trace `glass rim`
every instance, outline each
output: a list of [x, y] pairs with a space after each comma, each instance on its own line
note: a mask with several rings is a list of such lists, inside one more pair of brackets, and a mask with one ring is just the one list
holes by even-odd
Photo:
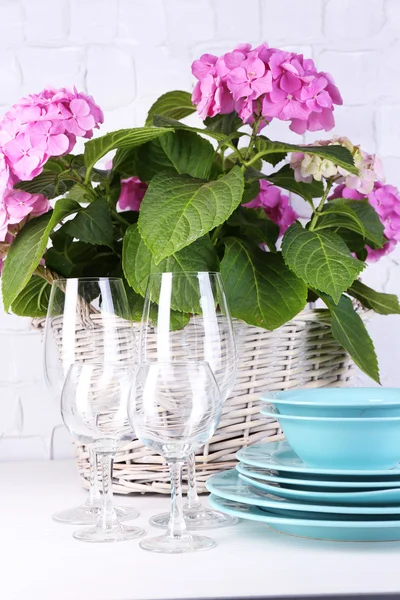
[[52, 284], [55, 283], [59, 282], [72, 281], [82, 281], [82, 282], [86, 281], [90, 282], [91, 281], [123, 281], [121, 277], [111, 276], [113, 277], [106, 277], [102, 276], [100, 277], [58, 277], [53, 279]]
[[141, 368], [141, 367], [161, 365], [164, 366], [168, 365], [169, 366], [173, 365], [176, 366], [199, 366], [207, 365], [211, 369], [209, 361], [190, 360], [186, 361], [175, 361], [171, 360], [171, 361], [156, 360], [154, 361], [145, 361], [138, 364], [136, 368]]
[[169, 271], [167, 272], [154, 272], [149, 274], [148, 277], [149, 279], [155, 276], [167, 275], [171, 275], [177, 277], [177, 276], [198, 275], [205, 275], [203, 274], [221, 276], [221, 273], [217, 271], [194, 271], [174, 272]]
[[128, 368], [133, 369], [137, 368], [137, 363], [133, 362], [129, 363], [122, 363], [117, 361], [105, 360], [82, 362], [74, 362], [69, 365], [69, 369], [73, 367], [97, 366], [114, 366], [124, 368]]

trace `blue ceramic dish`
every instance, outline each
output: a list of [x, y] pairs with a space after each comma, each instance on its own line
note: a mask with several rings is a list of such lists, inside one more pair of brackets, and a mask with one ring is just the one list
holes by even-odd
[[394, 388], [346, 388], [295, 389], [282, 392], [273, 392], [265, 394], [260, 397], [261, 401], [273, 405], [279, 414], [295, 416], [350, 418], [400, 417], [400, 389]]
[[236, 453], [236, 458], [244, 464], [275, 471], [279, 474], [282, 472], [287, 473], [287, 477], [293, 477], [293, 473], [300, 478], [305, 478], [318, 479], [332, 482], [336, 482], [337, 476], [344, 481], [368, 481], [386, 482], [382, 487], [385, 487], [387, 481], [400, 480], [400, 465], [387, 469], [359, 469], [312, 467], [305, 464], [286, 441], [281, 442], [263, 443], [255, 444], [241, 450]]
[[210, 505], [215, 509], [236, 517], [263, 523], [273, 530], [290, 535], [319, 540], [351, 542], [367, 542], [400, 541], [400, 521], [393, 518], [385, 520], [367, 516], [356, 519], [347, 517], [343, 520], [331, 515], [320, 514], [307, 519], [299, 519], [292, 516], [280, 517], [270, 514], [267, 509], [263, 510], [257, 507], [224, 499], [213, 494], [209, 498]]
[[395, 488], [400, 488], [400, 478], [396, 478], [384, 476], [380, 479], [373, 476], [362, 478], [355, 476], [351, 479], [338, 479], [342, 476], [336, 476], [336, 478], [324, 479], [325, 476], [310, 473], [308, 479], [301, 473], [293, 473], [285, 471], [281, 472], [270, 470], [240, 463], [235, 466], [237, 471], [245, 476], [260, 481], [270, 483], [277, 483], [281, 487], [303, 491], [314, 491], [318, 492], [322, 491], [333, 492], [368, 491]]
[[300, 503], [327, 504], [334, 506], [339, 505], [367, 506], [386, 505], [397, 505], [400, 514], [400, 487], [391, 489], [383, 489], [363, 491], [326, 491], [322, 488], [316, 490], [310, 489], [296, 489], [284, 487], [278, 483], [260, 481], [239, 473], [239, 478], [252, 488], [255, 488], [263, 492]]
[[400, 417], [382, 418], [344, 418], [277, 415], [275, 411], [263, 409], [262, 414], [269, 417], [277, 418], [290, 445], [295, 452], [308, 466], [329, 469], [358, 470], [376, 470], [393, 468], [400, 462]]
[[232, 469], [212, 476], [207, 480], [206, 485], [208, 491], [220, 497], [240, 503], [254, 505], [260, 507], [266, 508], [272, 513], [286, 514], [294, 512], [302, 513], [302, 518], [307, 513], [325, 513], [337, 516], [338, 515], [375, 515], [376, 518], [380, 517], [384, 518], [388, 515], [396, 515], [400, 520], [400, 504], [388, 506], [346, 505], [335, 505], [312, 503], [306, 503], [290, 500], [283, 497], [259, 491], [242, 480], [236, 470]]

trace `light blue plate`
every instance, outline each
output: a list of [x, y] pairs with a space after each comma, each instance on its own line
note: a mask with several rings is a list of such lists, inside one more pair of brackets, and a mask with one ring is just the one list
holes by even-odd
[[321, 491], [321, 490], [334, 492], [358, 490], [368, 491], [375, 489], [400, 488], [400, 480], [394, 479], [382, 481], [380, 480], [365, 480], [359, 479], [347, 480], [338, 480], [340, 479], [330, 480], [318, 479], [316, 474], [316, 479], [300, 478], [301, 474], [285, 472], [281, 475], [277, 472], [266, 469], [260, 467], [248, 466], [243, 463], [236, 464], [237, 471], [243, 475], [263, 481], [274, 482], [291, 489]]
[[333, 518], [323, 514], [319, 514], [310, 519], [299, 519], [291, 517], [278, 517], [268, 513], [268, 510], [262, 510], [256, 506], [247, 505], [222, 498], [212, 494], [209, 498], [210, 505], [215, 509], [236, 517], [260, 522], [266, 524], [273, 530], [290, 535], [309, 538], [317, 540], [352, 542], [369, 542], [400, 541], [400, 520], [373, 520], [367, 516], [356, 518]]
[[343, 388], [330, 388], [296, 389], [266, 393], [261, 396], [260, 400], [268, 404], [273, 404], [280, 414], [295, 416], [333, 417], [361, 417], [365, 418], [382, 417], [400, 417], [400, 388], [384, 388], [380, 387], [368, 388], [355, 388], [345, 387]]
[[226, 499], [245, 504], [250, 504], [255, 506], [268, 508], [269, 512], [274, 513], [276, 511], [287, 516], [289, 511], [293, 511], [298, 512], [300, 517], [304, 513], [312, 512], [317, 514], [321, 512], [330, 514], [335, 517], [339, 514], [354, 515], [375, 515], [376, 519], [389, 515], [396, 515], [400, 521], [400, 505], [394, 506], [351, 506], [320, 504], [308, 504], [290, 501], [288, 499], [256, 490], [240, 479], [237, 471], [233, 469], [212, 476], [207, 480], [206, 485], [207, 489], [212, 493]]
[[381, 481], [383, 477], [387, 476], [400, 478], [400, 464], [391, 469], [351, 469], [330, 469], [315, 467], [309, 467], [298, 457], [287, 442], [272, 442], [266, 443], [256, 444], [240, 450], [236, 455], [237, 459], [246, 464], [272, 470], [306, 474], [307, 475], [341, 476], [362, 477], [370, 476], [379, 477]]
[[346, 492], [340, 491], [333, 492], [321, 490], [304, 490], [290, 489], [283, 487], [277, 483], [272, 483], [263, 482], [239, 473], [239, 478], [251, 487], [261, 490], [263, 492], [297, 502], [329, 504], [334, 506], [341, 505], [364, 505], [368, 506], [379, 505], [398, 505], [400, 515], [400, 488], [375, 490]]

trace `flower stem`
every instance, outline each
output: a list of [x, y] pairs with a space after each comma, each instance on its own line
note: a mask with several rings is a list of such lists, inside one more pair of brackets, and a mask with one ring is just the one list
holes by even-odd
[[122, 215], [115, 210], [116, 209], [111, 209], [111, 213], [114, 218], [122, 224], [128, 227], [131, 223], [121, 216]]
[[322, 210], [324, 204], [332, 187], [333, 183], [334, 183], [333, 178], [331, 178], [327, 180], [327, 184], [318, 206], [314, 211], [311, 221], [309, 229], [310, 230], [312, 231], [315, 227]]
[[257, 101], [258, 113], [254, 121], [252, 128], [252, 132], [249, 145], [246, 152], [245, 159], [246, 163], [249, 160], [253, 151], [258, 132], [259, 126], [263, 117], [261, 113], [261, 104], [259, 98]]

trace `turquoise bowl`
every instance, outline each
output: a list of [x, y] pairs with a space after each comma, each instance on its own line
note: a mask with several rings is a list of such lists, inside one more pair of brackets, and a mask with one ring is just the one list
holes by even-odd
[[360, 470], [369, 470], [390, 469], [396, 467], [400, 460], [400, 417], [376, 418], [343, 418], [296, 416], [279, 414], [272, 410], [262, 409], [262, 415], [278, 419], [288, 442], [294, 451], [308, 466], [327, 469]]
[[296, 389], [279, 392], [272, 392], [261, 396], [262, 402], [273, 405], [279, 414], [295, 416], [350, 418], [400, 417], [400, 389], [394, 388], [346, 388], [330, 388]]

